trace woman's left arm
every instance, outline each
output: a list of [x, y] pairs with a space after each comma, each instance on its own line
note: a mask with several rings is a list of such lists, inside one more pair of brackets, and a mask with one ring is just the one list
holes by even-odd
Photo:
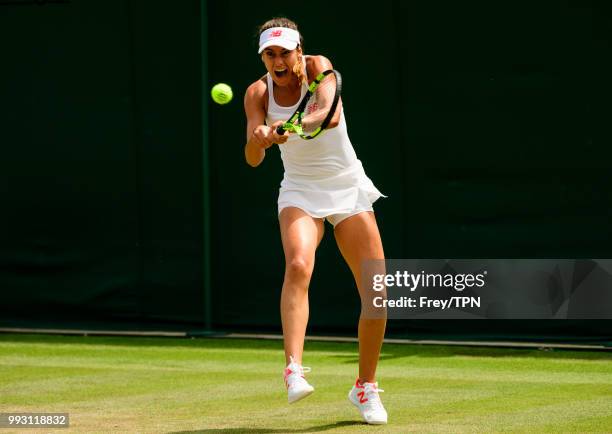
[[[322, 72], [334, 68], [330, 60], [324, 56], [320, 55], [315, 55], [313, 56], [308, 56], [306, 68], [309, 79], [309, 84], [318, 74]], [[335, 113], [327, 127], [328, 129], [336, 127], [339, 123], [342, 110], [342, 100], [340, 97]]]

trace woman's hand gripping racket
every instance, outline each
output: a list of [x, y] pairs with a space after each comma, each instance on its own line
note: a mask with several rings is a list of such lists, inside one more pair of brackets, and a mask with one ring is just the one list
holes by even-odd
[[307, 91], [293, 115], [282, 125], [278, 126], [276, 131], [278, 135], [283, 135], [286, 130], [297, 134], [303, 139], [309, 140], [317, 136], [328, 127], [336, 112], [340, 96], [342, 84], [341, 74], [335, 70], [329, 69], [318, 74], [309, 87]]

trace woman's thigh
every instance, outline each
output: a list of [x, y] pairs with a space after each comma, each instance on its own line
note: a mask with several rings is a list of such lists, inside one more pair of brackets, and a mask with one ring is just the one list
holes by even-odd
[[314, 262], [314, 257], [316, 249], [322, 238], [324, 233], [324, 221], [320, 218], [313, 218], [302, 210], [296, 207], [287, 207], [282, 210], [279, 217], [281, 236], [286, 263], [289, 264], [294, 260], [307, 261], [311, 266]]
[[337, 224], [334, 230], [334, 234], [339, 248], [342, 254], [354, 275], [356, 280], [360, 279], [362, 266], [364, 261], [374, 259], [379, 260], [384, 259], [384, 252], [381, 239], [375, 217], [374, 213], [368, 211], [354, 215], [344, 220]]

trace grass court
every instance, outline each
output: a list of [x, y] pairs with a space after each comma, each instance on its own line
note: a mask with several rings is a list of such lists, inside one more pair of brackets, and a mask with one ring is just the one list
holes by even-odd
[[[89, 337], [0, 334], [0, 412], [69, 412], [70, 429], [45, 430], [40, 432], [209, 433], [302, 433], [315, 432], [338, 433], [401, 433], [416, 432], [439, 433], [543, 432], [612, 433], [612, 353], [600, 352], [385, 344], [379, 368], [381, 396], [389, 414], [389, 426], [369, 426], [361, 422], [358, 412], [346, 399], [357, 372], [357, 344], [307, 341], [303, 364], [313, 368], [308, 380], [317, 389], [313, 395], [291, 406], [287, 404], [282, 376], [283, 354], [282, 341], [220, 339], [195, 339], [135, 337]], [[35, 432], [19, 429], [14, 432]]]

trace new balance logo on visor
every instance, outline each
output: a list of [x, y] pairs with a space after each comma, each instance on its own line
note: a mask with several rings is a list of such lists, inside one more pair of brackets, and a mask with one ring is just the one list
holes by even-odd
[[261, 53], [266, 48], [273, 45], [277, 45], [288, 50], [294, 50], [299, 44], [299, 33], [295, 30], [289, 28], [279, 27], [271, 28], [261, 33], [259, 40], [259, 48], [258, 53]]

